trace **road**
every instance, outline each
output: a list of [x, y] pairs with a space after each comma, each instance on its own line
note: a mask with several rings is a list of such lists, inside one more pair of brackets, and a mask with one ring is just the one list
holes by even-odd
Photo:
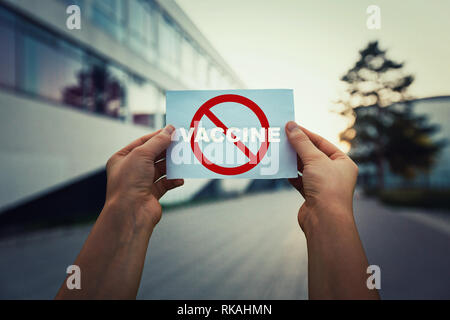
[[[295, 191], [282, 191], [276, 193], [245, 196], [235, 199], [176, 209], [166, 213], [152, 236], [138, 297], [142, 299], [307, 299], [307, 260], [306, 241], [297, 224], [296, 217], [297, 210], [302, 200]], [[387, 299], [406, 298], [450, 298], [450, 214], [425, 214], [419, 211], [389, 209], [372, 200], [358, 198], [355, 202], [355, 214], [359, 230], [371, 264], [378, 264], [381, 269], [382, 297]], [[0, 243], [0, 298], [7, 299], [52, 299], [65, 276], [65, 268], [73, 262], [92, 226], [81, 226], [36, 233], [25, 238], [11, 239]]]

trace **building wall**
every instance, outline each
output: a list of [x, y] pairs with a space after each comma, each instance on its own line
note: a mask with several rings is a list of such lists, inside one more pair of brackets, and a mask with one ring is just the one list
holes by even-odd
[[[165, 124], [165, 91], [171, 89], [223, 89], [242, 88], [243, 84], [218, 53], [173, 0], [110, 0], [106, 1], [86, 0], [0, 0], [0, 40], [2, 47], [0, 54], [0, 150], [1, 187], [0, 194], [0, 211], [71, 182], [102, 167], [110, 155], [120, 147], [137, 137], [161, 127]], [[81, 6], [82, 30], [69, 30], [66, 26], [66, 7], [73, 2]]]
[[0, 159], [1, 168], [0, 173], [0, 206], [5, 208], [30, 197], [39, 196], [41, 192], [48, 192], [53, 188], [62, 186], [86, 174], [104, 167], [106, 162], [113, 152], [118, 150], [136, 138], [149, 132], [143, 127], [126, 124], [110, 119], [64, 108], [6, 92], [0, 92], [0, 144], [1, 148]]
[[437, 160], [436, 165], [433, 170], [434, 179], [437, 183], [441, 180], [445, 180], [445, 183], [450, 187], [450, 108], [450, 96], [440, 97], [418, 100], [415, 104], [415, 111], [420, 114], [427, 114], [430, 123], [439, 125], [439, 130], [433, 138], [441, 140], [447, 140], [447, 143], [441, 152]]
[[447, 143], [441, 151], [432, 169], [429, 174], [421, 174], [411, 181], [406, 181], [394, 175], [389, 175], [387, 179], [388, 186], [394, 187], [398, 185], [403, 185], [408, 184], [412, 186], [422, 186], [434, 188], [450, 188], [450, 125], [449, 121], [450, 117], [450, 96], [445, 96], [441, 97], [434, 97], [421, 99], [417, 99], [414, 103], [414, 112], [418, 114], [422, 114], [426, 115], [430, 124], [436, 125], [440, 128], [432, 138], [436, 140], [447, 140]]
[[[419, 174], [413, 179], [407, 180], [402, 177], [389, 172], [388, 167], [385, 173], [385, 186], [388, 188], [418, 187], [444, 189], [450, 188], [450, 125], [449, 121], [450, 117], [450, 96], [441, 96], [414, 100], [414, 112], [417, 114], [426, 115], [429, 124], [436, 125], [440, 128], [432, 137], [435, 141], [447, 140], [447, 142], [436, 159], [435, 164], [428, 174], [423, 173]], [[364, 176], [362, 183], [375, 186], [377, 180], [374, 168], [360, 165], [360, 177]]]

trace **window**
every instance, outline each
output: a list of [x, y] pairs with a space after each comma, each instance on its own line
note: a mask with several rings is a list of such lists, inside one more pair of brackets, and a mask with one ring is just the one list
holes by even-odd
[[119, 69], [113, 66], [109, 66], [103, 61], [94, 57], [89, 57], [89, 61], [87, 67], [83, 73], [83, 87], [85, 95], [85, 102], [87, 109], [93, 112], [109, 116], [110, 117], [124, 119], [126, 118], [125, 101], [127, 89], [126, 84], [126, 74]]
[[183, 37], [181, 45], [181, 60], [183, 80], [188, 83], [193, 83], [197, 76], [197, 55], [192, 43], [187, 39]]
[[209, 68], [209, 85], [214, 89], [219, 89], [221, 86], [222, 85], [220, 81], [221, 81], [221, 76], [218, 70], [215, 66], [211, 64]]
[[158, 34], [161, 64], [162, 68], [170, 74], [175, 77], [178, 75], [180, 62], [179, 64], [180, 47], [181, 37], [175, 28], [169, 21], [167, 17], [160, 16], [159, 21], [159, 29], [158, 27], [159, 34]]
[[228, 77], [224, 74], [226, 73], [221, 72], [219, 76], [219, 87], [222, 89], [230, 89], [229, 83], [228, 81]]
[[[3, 45], [0, 55], [0, 85], [9, 87], [66, 105], [68, 105], [113, 118], [125, 120], [154, 128], [159, 128], [165, 125], [165, 96], [163, 91], [147, 80], [139, 77], [112, 62], [98, 56], [84, 47], [80, 47], [54, 33], [27, 20], [0, 6], [0, 40]], [[183, 74], [183, 81], [190, 86], [207, 88], [210, 82], [217, 86], [223, 86], [223, 71], [213, 67], [208, 56], [186, 35], [182, 34], [178, 26], [168, 17], [163, 16], [157, 7], [153, 7], [153, 2], [141, 0], [61, 0], [61, 3], [70, 4], [89, 5], [93, 16], [97, 17], [97, 23], [113, 33], [124, 32], [123, 15], [124, 3], [128, 5], [129, 12], [128, 31], [129, 44], [149, 60], [156, 57], [156, 50], [161, 57], [159, 61], [162, 70], [176, 78]]]
[[110, 34], [120, 41], [123, 37], [124, 33], [123, 26], [123, 18], [124, 6], [126, 3], [122, 0], [93, 0], [92, 15], [92, 19], [95, 24], [106, 32]]
[[85, 0], [61, 0], [66, 6], [74, 5], [78, 5], [83, 11], [84, 5]]
[[5, 85], [11, 87], [15, 86], [16, 79], [15, 75], [16, 47], [16, 43], [15, 32], [13, 28], [14, 18], [13, 16], [4, 11], [0, 7], [0, 42], [2, 45], [0, 52], [0, 84]]
[[150, 127], [155, 127], [155, 114], [158, 109], [158, 91], [156, 87], [142, 79], [136, 78], [130, 80], [128, 95], [128, 106], [133, 119], [133, 123]]
[[166, 94], [162, 90], [158, 90], [158, 112], [165, 114], [166, 112]]
[[25, 91], [42, 96], [55, 101], [69, 104], [80, 107], [83, 103], [83, 93], [80, 87], [80, 82], [82, 78], [82, 62], [75, 49], [73, 49], [67, 44], [60, 42], [55, 39], [51, 42], [44, 41], [31, 35], [25, 35], [23, 38], [23, 67], [21, 71], [22, 84]]
[[32, 25], [22, 20], [20, 24], [21, 43], [22, 47], [20, 59], [20, 89], [64, 104], [74, 106], [117, 119], [126, 119], [126, 97], [128, 76], [126, 72], [115, 66], [59, 38], [44, 30]]
[[148, 3], [138, 0], [133, 1], [129, 1], [129, 16], [128, 16], [130, 36], [129, 41], [131, 48], [148, 59], [150, 62], [154, 62], [156, 57], [156, 21], [151, 7]]
[[155, 121], [155, 128], [162, 128], [166, 126], [166, 121], [165, 117], [166, 109], [166, 99], [164, 91], [158, 90], [157, 97], [158, 95], [158, 106]]
[[111, 65], [109, 65], [107, 71], [108, 69], [108, 80], [105, 88], [104, 97], [106, 108], [106, 115], [112, 116], [124, 120], [126, 117], [126, 98], [128, 87], [128, 75], [121, 69]]
[[197, 71], [198, 75], [199, 83], [201, 87], [206, 87], [208, 84], [208, 64], [209, 64], [207, 59], [203, 54], [199, 53], [198, 54], [198, 64]]

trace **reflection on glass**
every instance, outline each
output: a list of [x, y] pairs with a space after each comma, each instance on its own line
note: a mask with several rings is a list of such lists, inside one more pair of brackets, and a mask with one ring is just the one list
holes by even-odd
[[105, 31], [113, 36], [117, 39], [121, 39], [123, 35], [123, 30], [121, 26], [123, 22], [123, 7], [126, 3], [123, 2], [123, 0], [96, 0], [92, 1], [93, 5], [92, 10], [92, 19], [94, 24], [95, 24]]
[[220, 74], [218, 70], [215, 66], [211, 64], [209, 68], [209, 85], [214, 89], [219, 89], [221, 86], [221, 78]]
[[83, 11], [84, 7], [85, 0], [62, 0], [63, 4], [64, 2], [66, 6], [74, 5], [78, 5]]
[[8, 26], [0, 24], [0, 42], [2, 45], [0, 52], [0, 84], [12, 87], [15, 85], [15, 54], [16, 56], [15, 47], [15, 40], [14, 31]]
[[159, 34], [158, 40], [159, 38], [161, 65], [163, 69], [173, 76], [176, 77], [179, 70], [179, 57], [181, 36], [180, 35], [166, 17], [161, 16], [159, 20], [159, 24], [158, 28]]
[[158, 91], [158, 107], [156, 116], [157, 116], [155, 123], [155, 128], [162, 128], [166, 126], [166, 116], [165, 118], [166, 110], [166, 96], [164, 92], [159, 90]]
[[197, 64], [199, 79], [199, 83], [204, 89], [208, 84], [208, 61], [204, 55], [200, 53], [198, 53], [198, 60]]
[[143, 126], [155, 128], [155, 116], [154, 114], [140, 113], [134, 113], [133, 116], [133, 123], [137, 125], [141, 125]]
[[[164, 92], [148, 81], [109, 61], [102, 59], [95, 54], [71, 43], [63, 38], [19, 16], [0, 5], [0, 39], [2, 46], [0, 53], [0, 85], [31, 93], [37, 96], [57, 102], [111, 117], [157, 128], [164, 126], [165, 120], [165, 97]], [[134, 47], [135, 51], [150, 60], [160, 56], [159, 65], [166, 73], [176, 78], [183, 74], [182, 81], [190, 87], [206, 88], [211, 81], [217, 86], [223, 86], [224, 80], [220, 70], [210, 69], [211, 63], [206, 53], [202, 51], [188, 35], [184, 34], [169, 16], [165, 16], [157, 4], [146, 0], [91, 0], [59, 0], [66, 5], [77, 4], [86, 7], [86, 12], [91, 13], [90, 18], [95, 20], [97, 25], [113, 34], [129, 34], [127, 44]], [[231, 78], [225, 79], [231, 82]]]
[[94, 112], [106, 115], [115, 118], [123, 118], [125, 115], [124, 109], [125, 94], [126, 90], [124, 80], [124, 75], [118, 70], [106, 66], [103, 62], [96, 61], [89, 64], [89, 67], [82, 77], [83, 82], [81, 86], [84, 88], [85, 96], [85, 103], [88, 109]]
[[[31, 93], [39, 95], [58, 102], [64, 102], [65, 92], [66, 88], [74, 86], [78, 83], [78, 76], [82, 69], [82, 65], [81, 61], [71, 57], [66, 51], [58, 51], [57, 48], [26, 35], [23, 41], [24, 54], [23, 69], [23, 81], [24, 89]], [[73, 97], [69, 103], [76, 106], [82, 106], [82, 101]]]
[[129, 14], [128, 16], [130, 36], [129, 39], [130, 46], [138, 53], [145, 56], [149, 61], [153, 62], [156, 57], [156, 22], [151, 8], [149, 4], [140, 0], [130, 1], [128, 10]]
[[183, 80], [187, 83], [194, 83], [197, 76], [197, 56], [196, 51], [193, 46], [191, 42], [187, 39], [183, 37], [181, 47], [181, 60]]
[[157, 88], [141, 79], [134, 78], [130, 81], [128, 93], [128, 104], [131, 115], [132, 115], [133, 123], [137, 124], [142, 125], [153, 127], [155, 126], [155, 119], [154, 115], [157, 110], [158, 106], [158, 92]]

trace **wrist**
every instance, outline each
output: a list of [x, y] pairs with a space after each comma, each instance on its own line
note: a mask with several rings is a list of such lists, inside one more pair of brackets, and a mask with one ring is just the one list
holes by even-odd
[[305, 236], [308, 240], [314, 238], [317, 234], [321, 237], [331, 236], [337, 232], [354, 228], [355, 224], [353, 214], [353, 210], [351, 206], [328, 205], [326, 206], [310, 208], [306, 207], [303, 221], [301, 223], [301, 227], [305, 234]]
[[124, 199], [116, 197], [111, 198], [106, 200], [104, 207], [102, 211], [102, 215], [104, 215], [115, 221], [117, 226], [121, 227], [125, 227], [130, 229], [134, 232], [142, 231], [147, 232], [152, 232], [156, 224], [151, 216], [147, 215], [139, 209], [139, 205], [135, 202], [129, 202]]

